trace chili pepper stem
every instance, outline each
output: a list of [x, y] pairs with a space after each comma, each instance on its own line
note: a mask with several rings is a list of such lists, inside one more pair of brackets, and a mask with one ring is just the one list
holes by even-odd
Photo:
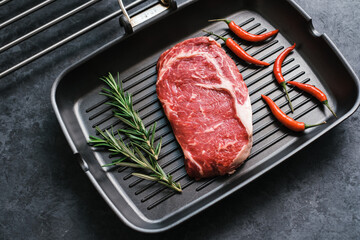
[[337, 116], [333, 110], [331, 108], [328, 103], [328, 100], [326, 100], [322, 102], [331, 112], [337, 119]]
[[227, 41], [227, 38], [220, 36], [212, 32], [206, 31], [207, 30], [202, 30], [202, 31], [207, 33], [211, 35], [213, 35], [221, 39], [225, 42]]
[[309, 125], [305, 124], [305, 129], [317, 126], [327, 123], [325, 122], [327, 121], [323, 121], [323, 122], [316, 124], [313, 125]]
[[226, 19], [211, 19], [213, 20], [208, 20], [208, 22], [215, 22], [222, 21], [228, 24], [230, 24], [231, 21]]
[[290, 98], [286, 87], [286, 83], [284, 82], [282, 82], [281, 85], [285, 91], [286, 95], [287, 98], [290, 106], [291, 111], [292, 111], [293, 114], [294, 112], [294, 111], [291, 100]]

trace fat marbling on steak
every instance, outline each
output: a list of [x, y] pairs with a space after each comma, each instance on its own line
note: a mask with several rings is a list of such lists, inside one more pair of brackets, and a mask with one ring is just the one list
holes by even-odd
[[157, 62], [158, 77], [156, 87], [157, 93], [166, 115], [171, 125], [176, 138], [182, 149], [185, 157], [185, 165], [188, 175], [196, 179], [233, 173], [244, 161], [249, 156], [252, 145], [252, 112], [248, 90], [234, 62], [214, 39], [206, 37], [199, 37], [186, 40], [176, 45], [162, 54]]

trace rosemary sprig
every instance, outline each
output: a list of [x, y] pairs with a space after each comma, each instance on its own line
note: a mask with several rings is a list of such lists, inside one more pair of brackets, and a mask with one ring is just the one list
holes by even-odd
[[100, 128], [96, 127], [96, 130], [102, 135], [103, 139], [98, 137], [90, 136], [90, 143], [95, 147], [105, 147], [109, 151], [117, 154], [121, 154], [123, 157], [117, 160], [114, 164], [121, 166], [125, 166], [135, 168], [140, 168], [148, 170], [152, 173], [149, 174], [133, 173], [133, 175], [143, 179], [152, 181], [156, 181], [162, 184], [179, 192], [183, 191], [179, 183], [174, 182], [171, 175], [166, 175], [158, 163], [151, 160], [151, 158], [149, 162], [137, 146], [131, 144], [132, 148], [127, 144], [125, 144], [121, 138], [116, 138], [113, 132], [106, 131], [104, 133]]
[[[90, 136], [89, 143], [94, 144], [95, 147], [104, 147], [114, 155], [123, 155], [120, 159], [115, 160], [111, 163], [103, 166], [108, 166], [115, 165], [146, 169], [150, 172], [149, 174], [133, 173], [133, 175], [146, 180], [156, 181], [181, 193], [181, 187], [179, 183], [174, 182], [171, 175], [165, 173], [157, 161], [161, 150], [162, 138], [155, 147], [154, 141], [155, 137], [156, 123], [155, 123], [147, 130], [138, 114], [133, 107], [131, 94], [124, 92], [119, 76], [117, 78], [117, 82], [111, 74], [109, 73], [108, 77], [101, 78], [110, 88], [103, 88], [103, 92], [100, 93], [110, 98], [110, 101], [106, 103], [116, 108], [115, 109], [113, 114], [129, 127], [126, 129], [118, 129], [117, 132], [119, 137], [117, 139], [114, 133], [107, 131], [103, 132], [100, 128], [96, 127], [96, 129], [104, 139], [98, 137]], [[129, 137], [130, 142], [129, 144], [125, 144], [119, 133], [123, 133]], [[144, 156], [143, 151], [148, 157], [148, 159]]]

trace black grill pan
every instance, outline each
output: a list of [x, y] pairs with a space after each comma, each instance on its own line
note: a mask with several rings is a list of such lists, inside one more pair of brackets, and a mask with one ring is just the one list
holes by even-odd
[[[100, 49], [63, 72], [54, 83], [52, 91], [52, 102], [60, 124], [73, 151], [78, 158], [83, 169], [103, 197], [118, 216], [130, 227], [143, 232], [159, 232], [170, 228], [196, 214], [242, 187], [306, 146], [351, 115], [359, 105], [359, 81], [342, 56], [326, 35], [318, 33], [312, 26], [311, 18], [292, 1], [245, 0], [239, 1], [197, 0], [199, 1], [177, 1], [178, 9], [172, 12], [167, 11], [135, 28], [134, 33], [122, 37]], [[286, 79], [313, 84], [324, 90], [339, 118], [334, 118], [324, 106], [311, 96], [295, 89], [289, 89], [295, 110], [294, 118], [309, 123], [315, 123], [326, 120], [327, 124], [308, 130], [304, 133], [294, 133], [284, 128], [276, 121], [260, 98], [260, 94], [266, 94], [275, 99], [285, 112], [290, 112], [284, 95], [272, 75], [272, 67], [262, 68], [248, 65], [229, 52], [242, 74], [250, 92], [253, 110], [254, 138], [254, 145], [250, 156], [243, 166], [232, 175], [197, 181], [190, 179], [185, 172], [182, 153], [176, 141], [155, 93], [156, 71], [156, 62], [161, 53], [179, 42], [188, 38], [203, 35], [202, 29], [211, 30], [223, 36], [231, 36], [241, 43], [245, 50], [257, 58], [272, 63], [282, 50], [296, 42], [297, 46], [296, 50], [288, 56], [283, 65], [283, 73]], [[180, 182], [184, 190], [182, 194], [177, 194], [159, 184], [140, 180], [130, 174], [134, 171], [128, 168], [114, 169], [105, 169], [100, 166], [111, 161], [107, 153], [94, 151], [87, 143], [88, 136], [96, 134], [94, 127], [98, 125], [101, 129], [122, 128], [120, 122], [112, 116], [112, 109], [103, 103], [107, 100], [98, 94], [103, 86], [99, 78], [109, 72], [120, 73], [125, 89], [133, 94], [135, 106], [147, 126], [158, 121], [157, 138], [163, 136], [163, 146], [160, 164]], [[260, 33], [278, 28], [281, 32], [274, 38], [260, 44], [253, 44], [242, 42], [228, 30], [225, 23], [208, 24], [207, 19], [224, 18], [232, 19], [245, 29], [253, 33]]]

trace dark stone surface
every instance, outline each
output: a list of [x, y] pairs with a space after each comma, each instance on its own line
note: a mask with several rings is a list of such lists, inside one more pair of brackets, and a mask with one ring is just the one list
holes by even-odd
[[[50, 91], [52, 83], [62, 70], [121, 34], [115, 20], [69, 43], [40, 59], [0, 80], [0, 239], [137, 239], [141, 238], [160, 239], [360, 239], [360, 114], [359, 110], [347, 120], [302, 151], [265, 175], [229, 197], [170, 231], [161, 234], [147, 235], [136, 232], [124, 225], [115, 215], [99, 195], [78, 165], [62, 133], [50, 104]], [[356, 0], [333, 1], [329, 0], [295, 0], [314, 20], [315, 27], [320, 33], [325, 32], [334, 42], [353, 68], [356, 74], [360, 75], [359, 55], [360, 39], [360, 2]], [[116, 1], [104, 1], [87, 11], [88, 22], [80, 21], [84, 15], [72, 18], [0, 55], [0, 72], [28, 56], [74, 32], [84, 26], [116, 8]], [[55, 10], [41, 11], [42, 15], [20, 21], [11, 27], [0, 30], [0, 47], [28, 30], [46, 22], [85, 1], [58, 1], [51, 4]], [[41, 1], [13, 1], [0, 7], [0, 23]], [[51, 35], [51, 42], [44, 40]]]

